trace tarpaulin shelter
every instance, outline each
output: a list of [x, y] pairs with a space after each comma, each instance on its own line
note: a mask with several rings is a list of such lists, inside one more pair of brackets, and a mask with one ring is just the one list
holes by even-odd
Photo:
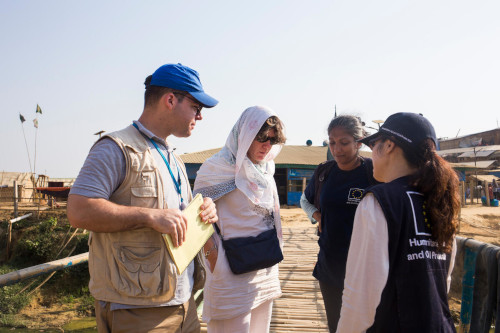
[[32, 174], [28, 172], [8, 172], [2, 171], [0, 174], [0, 202], [13, 202], [14, 192], [14, 181], [17, 181], [18, 191], [18, 197], [20, 202], [25, 202], [29, 201], [32, 197], [33, 193], [33, 184], [31, 178]]

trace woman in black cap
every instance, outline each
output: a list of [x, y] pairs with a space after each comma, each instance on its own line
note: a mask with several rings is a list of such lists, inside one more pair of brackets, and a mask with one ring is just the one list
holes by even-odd
[[384, 183], [368, 189], [356, 212], [347, 263], [341, 314], [337, 332], [455, 332], [453, 320], [450, 314], [447, 297], [454, 260], [455, 248], [454, 236], [457, 228], [457, 217], [460, 205], [457, 176], [448, 163], [436, 154], [437, 141], [434, 129], [430, 122], [421, 115], [410, 113], [397, 113], [390, 116], [377, 133], [360, 141], [371, 147], [375, 179]]

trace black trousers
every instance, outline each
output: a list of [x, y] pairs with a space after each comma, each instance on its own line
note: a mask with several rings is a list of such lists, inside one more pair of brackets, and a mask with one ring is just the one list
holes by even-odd
[[339, 322], [342, 303], [342, 299], [343, 287], [339, 287], [323, 282], [319, 281], [319, 283], [324, 303], [327, 316], [329, 331], [334, 333], [336, 331], [338, 322]]

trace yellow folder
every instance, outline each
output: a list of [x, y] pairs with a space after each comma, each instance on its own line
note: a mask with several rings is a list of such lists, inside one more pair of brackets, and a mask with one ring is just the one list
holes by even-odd
[[214, 230], [211, 224], [205, 224], [201, 219], [199, 215], [201, 211], [200, 207], [203, 202], [203, 197], [199, 192], [190, 203], [183, 211], [187, 219], [187, 227], [186, 240], [180, 247], [174, 247], [171, 238], [169, 234], [162, 234], [168, 250], [177, 268], [179, 275], [184, 271], [204, 245], [208, 239], [213, 234]]

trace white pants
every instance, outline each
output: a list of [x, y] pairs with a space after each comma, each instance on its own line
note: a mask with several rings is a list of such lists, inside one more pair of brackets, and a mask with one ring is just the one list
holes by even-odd
[[271, 321], [273, 300], [270, 300], [263, 303], [249, 312], [233, 318], [221, 320], [210, 320], [207, 324], [207, 333], [268, 333]]

